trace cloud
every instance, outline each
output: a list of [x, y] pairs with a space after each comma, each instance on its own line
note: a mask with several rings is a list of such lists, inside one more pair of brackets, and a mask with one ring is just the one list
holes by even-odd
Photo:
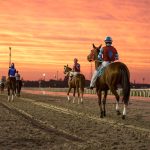
[[[63, 72], [61, 67], [68, 62], [71, 66], [72, 65], [74, 57], [78, 57], [81, 63], [83, 73], [88, 74], [90, 69], [90, 64], [87, 62], [86, 57], [92, 47], [92, 43], [98, 45], [102, 43], [104, 46], [104, 38], [108, 35], [112, 36], [114, 45], [118, 50], [122, 61], [124, 61], [133, 71], [133, 66], [137, 66], [137, 70], [143, 68], [143, 74], [147, 74], [149, 69], [150, 62], [149, 61], [149, 51], [150, 43], [149, 45], [150, 33], [149, 27], [150, 21], [150, 13], [149, 8], [150, 2], [146, 0], [141, 1], [139, 0], [128, 0], [124, 1], [114, 0], [97, 0], [93, 1], [81, 0], [72, 1], [68, 0], [33, 0], [35, 1], [27, 0], [22, 1], [14, 0], [9, 0], [5, 1], [1, 1], [0, 10], [0, 51], [1, 63], [3, 63], [3, 69], [8, 67], [8, 54], [7, 50], [9, 46], [12, 46], [13, 53], [12, 58], [20, 68], [25, 68], [25, 72], [34, 70], [35, 67], [38, 73], [44, 68], [45, 70], [49, 70], [52, 74], [58, 69]], [[28, 79], [34, 77], [29, 77], [26, 72], [24, 77]]]

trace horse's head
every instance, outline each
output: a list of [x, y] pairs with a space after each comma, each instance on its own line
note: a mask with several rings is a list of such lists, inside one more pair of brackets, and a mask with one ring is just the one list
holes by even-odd
[[65, 67], [64, 65], [64, 74], [68, 74], [72, 69], [68, 66], [68, 63]]
[[102, 45], [101, 43], [101, 45], [97, 47], [93, 44], [93, 48], [90, 53], [87, 57], [87, 59], [89, 62], [94, 61], [96, 61], [98, 58], [98, 54]]

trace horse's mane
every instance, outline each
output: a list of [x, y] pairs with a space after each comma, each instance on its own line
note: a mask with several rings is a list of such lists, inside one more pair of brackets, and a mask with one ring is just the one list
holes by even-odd
[[71, 72], [72, 68], [71, 68], [67, 65], [68, 66], [63, 66], [69, 69]]

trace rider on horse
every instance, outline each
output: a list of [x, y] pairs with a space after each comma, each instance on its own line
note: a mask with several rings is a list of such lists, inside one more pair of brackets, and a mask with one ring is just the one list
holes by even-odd
[[16, 78], [15, 77], [16, 71], [14, 63], [12, 63], [10, 67], [9, 66], [8, 76], [10, 79], [16, 81]]
[[16, 84], [18, 87], [20, 80], [20, 75], [18, 70], [17, 70], [15, 76], [16, 80]]
[[20, 79], [20, 75], [18, 70], [17, 70], [15, 75], [16, 79], [16, 81], [19, 81]]
[[90, 85], [90, 89], [93, 89], [95, 86], [96, 80], [102, 73], [104, 68], [112, 62], [114, 62], [114, 61], [119, 59], [117, 51], [112, 45], [112, 38], [108, 36], [107, 36], [104, 41], [106, 45], [107, 46], [105, 46], [101, 48], [100, 49], [100, 53], [99, 51], [98, 57], [99, 61], [102, 61], [102, 63], [94, 73], [92, 77]]
[[76, 75], [80, 74], [80, 64], [78, 63], [78, 59], [76, 58], [74, 58], [74, 63], [72, 71], [70, 73], [70, 80], [71, 80], [73, 76], [78, 76]]

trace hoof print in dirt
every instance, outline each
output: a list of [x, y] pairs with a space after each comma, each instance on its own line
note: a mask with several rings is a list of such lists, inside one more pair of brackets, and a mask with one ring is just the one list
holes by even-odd
[[120, 111], [117, 111], [117, 115], [121, 115]]

